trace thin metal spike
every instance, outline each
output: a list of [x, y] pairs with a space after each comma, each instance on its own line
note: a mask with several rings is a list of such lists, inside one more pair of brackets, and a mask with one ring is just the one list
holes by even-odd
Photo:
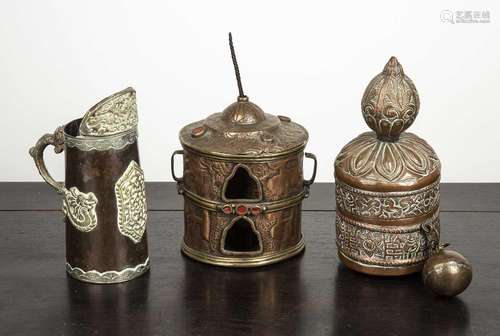
[[231, 54], [232, 59], [236, 77], [239, 92], [239, 96], [240, 98], [244, 98], [246, 97], [243, 90], [240, 73], [239, 68], [237, 61], [233, 43], [232, 36], [231, 32], [229, 32], [229, 43]]

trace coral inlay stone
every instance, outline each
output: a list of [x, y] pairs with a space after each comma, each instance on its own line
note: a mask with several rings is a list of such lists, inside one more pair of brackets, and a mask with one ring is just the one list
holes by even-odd
[[261, 212], [261, 208], [257, 206], [256, 207], [252, 207], [251, 210], [252, 215], [256, 216], [260, 214]]
[[236, 209], [236, 213], [239, 215], [245, 215], [247, 212], [247, 207], [243, 205], [239, 205]]
[[202, 136], [205, 132], [205, 127], [203, 126], [199, 126], [201, 127], [197, 127], [192, 130], [191, 135], [194, 137], [198, 137]]
[[226, 214], [231, 214], [232, 212], [232, 207], [228, 205], [225, 205], [222, 209], [223, 213]]

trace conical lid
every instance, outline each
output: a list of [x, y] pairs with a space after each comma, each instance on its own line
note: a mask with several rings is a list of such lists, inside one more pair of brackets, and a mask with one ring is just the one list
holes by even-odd
[[203, 120], [185, 126], [180, 133], [180, 140], [183, 145], [195, 151], [216, 156], [241, 158], [258, 157], [269, 157], [286, 154], [301, 149], [306, 145], [308, 138], [308, 133], [302, 126], [291, 121], [288, 117], [271, 115], [266, 113], [257, 105], [249, 101], [248, 97], [244, 94], [230, 34], [230, 45], [239, 91], [237, 101], [228, 106], [220, 113], [215, 113]]
[[79, 127], [79, 134], [85, 136], [107, 136], [116, 134], [136, 128], [138, 123], [137, 107], [136, 102], [136, 93], [134, 89], [129, 87], [102, 100], [91, 108], [85, 115]]

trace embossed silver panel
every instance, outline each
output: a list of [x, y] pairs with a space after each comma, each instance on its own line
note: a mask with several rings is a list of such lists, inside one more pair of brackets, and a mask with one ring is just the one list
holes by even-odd
[[131, 129], [136, 128], [138, 121], [136, 99], [136, 94], [134, 88], [128, 88], [104, 99], [89, 110], [84, 117], [80, 126], [80, 134], [87, 136], [105, 136], [124, 132]]
[[147, 215], [147, 208], [145, 190], [145, 185], [143, 172], [138, 163], [132, 160], [123, 174], [117, 182], [115, 186], [115, 191], [117, 207], [117, 222], [120, 233], [129, 238], [135, 243], [140, 242], [146, 229]]
[[98, 201], [96, 196], [92, 192], [86, 193], [80, 192], [76, 187], [72, 187], [68, 190], [64, 189], [63, 209], [62, 209], [64, 213], [68, 218], [74, 227], [80, 231], [84, 232], [88, 232], [94, 229], [97, 225], [98, 221], [97, 219], [96, 208]]

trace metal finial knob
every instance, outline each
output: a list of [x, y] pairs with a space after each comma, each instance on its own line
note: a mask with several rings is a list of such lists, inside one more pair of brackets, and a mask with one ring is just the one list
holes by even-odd
[[373, 78], [365, 90], [362, 100], [362, 111], [364, 119], [370, 128], [376, 132], [379, 139], [385, 141], [394, 141], [399, 139], [400, 134], [412, 124], [418, 113], [420, 105], [418, 93], [411, 79], [405, 75], [402, 66], [395, 57], [391, 57], [380, 74]]

